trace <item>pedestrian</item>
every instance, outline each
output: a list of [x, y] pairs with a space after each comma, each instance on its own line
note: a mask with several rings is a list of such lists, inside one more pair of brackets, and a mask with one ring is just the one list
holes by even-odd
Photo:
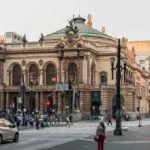
[[37, 115], [35, 119], [36, 124], [36, 128], [38, 131], [39, 127], [39, 119]]
[[97, 143], [98, 141], [98, 150], [104, 150], [104, 146], [105, 134], [105, 126], [103, 122], [101, 120], [96, 130], [96, 136], [98, 136]]
[[108, 124], [107, 122], [108, 126], [110, 123], [112, 126], [112, 119], [110, 115], [108, 117]]
[[68, 116], [66, 118], [66, 126], [69, 126], [70, 128], [70, 120]]
[[17, 129], [20, 130], [20, 125], [21, 121], [19, 117], [17, 115], [16, 120]]
[[69, 117], [70, 123], [73, 123], [72, 117], [73, 118], [72, 114], [71, 113]]
[[34, 122], [32, 116], [31, 117], [30, 115], [29, 120], [30, 127], [33, 127]]

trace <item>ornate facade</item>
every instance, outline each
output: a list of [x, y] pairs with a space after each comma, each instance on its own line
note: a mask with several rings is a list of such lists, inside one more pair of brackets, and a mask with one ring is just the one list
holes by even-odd
[[[116, 110], [115, 89], [115, 80], [112, 80], [110, 57], [112, 56], [117, 57], [117, 39], [107, 35], [104, 30], [102, 32], [92, 28], [92, 24], [89, 23], [91, 18], [88, 19], [88, 25], [86, 25], [84, 18], [78, 17], [72, 19], [67, 27], [46, 36], [40, 39], [40, 42], [29, 42], [6, 44], [4, 43], [0, 45], [1, 46], [0, 57], [4, 59], [5, 63], [0, 63], [1, 67], [1, 71], [0, 75], [1, 79], [0, 90], [0, 109], [12, 108], [17, 110], [18, 104], [18, 98], [20, 94], [20, 86], [21, 74], [24, 74], [26, 90], [25, 91], [25, 100], [24, 105], [27, 110], [33, 110], [46, 111], [46, 104], [49, 99], [52, 104], [54, 111], [59, 114], [64, 114], [71, 113], [74, 109], [79, 112], [84, 116], [88, 114], [94, 114], [98, 115], [103, 111], [108, 111], [114, 115]], [[129, 58], [127, 63], [126, 80], [124, 83], [123, 78], [123, 74], [121, 80], [122, 108], [125, 112], [135, 112], [139, 106], [139, 99], [141, 100], [143, 113], [148, 113], [147, 98], [147, 85], [148, 73], [140, 69], [136, 64], [134, 51], [129, 51], [126, 45], [126, 39], [122, 39], [121, 57], [127, 56]], [[71, 90], [59, 91], [55, 88], [57, 83], [67, 83], [72, 86], [73, 92]], [[139, 84], [142, 91], [141, 96], [137, 89]]]

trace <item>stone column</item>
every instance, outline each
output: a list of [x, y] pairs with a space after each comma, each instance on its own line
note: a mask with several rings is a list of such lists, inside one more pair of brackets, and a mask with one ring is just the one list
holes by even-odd
[[88, 56], [87, 61], [87, 83], [90, 84], [90, 71], [91, 73], [90, 68], [90, 60]]
[[61, 67], [62, 69], [61, 65], [62, 67], [61, 60], [62, 59], [58, 59], [59, 63], [58, 61], [58, 82], [61, 82]]
[[6, 92], [6, 108], [9, 108], [9, 92]]
[[79, 108], [81, 113], [83, 113], [83, 91], [81, 91], [80, 94], [80, 99], [79, 97], [80, 103], [80, 104]]
[[40, 111], [44, 112], [43, 111], [43, 106], [44, 102], [43, 97], [43, 92], [40, 92]]
[[80, 67], [80, 83], [83, 83], [83, 60], [81, 58], [79, 63]]
[[56, 104], [56, 94], [57, 93], [53, 92], [53, 104]]
[[0, 109], [2, 112], [4, 105], [4, 92], [2, 91], [0, 91]]
[[40, 72], [39, 81], [39, 85], [43, 85], [43, 69], [41, 69]]
[[40, 93], [36, 92], [36, 110], [39, 110], [39, 94]]
[[64, 69], [64, 60], [62, 60], [61, 63], [60, 74], [61, 72], [61, 82], [65, 83], [63, 82], [65, 82], [64, 74], [65, 76]]
[[4, 106], [4, 95], [3, 86], [0, 85], [0, 111], [2, 111]]
[[58, 96], [58, 107], [57, 111], [58, 110], [57, 112], [60, 116], [61, 112], [61, 107], [62, 103], [61, 94], [59, 91]]

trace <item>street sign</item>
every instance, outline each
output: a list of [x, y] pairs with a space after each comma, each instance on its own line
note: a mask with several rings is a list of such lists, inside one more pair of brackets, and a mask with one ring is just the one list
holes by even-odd
[[56, 91], [68, 91], [68, 84], [66, 83], [57, 83], [56, 86]]

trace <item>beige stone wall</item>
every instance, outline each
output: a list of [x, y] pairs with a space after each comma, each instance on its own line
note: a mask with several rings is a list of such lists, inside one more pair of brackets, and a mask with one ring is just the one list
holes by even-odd
[[[101, 91], [101, 97], [104, 110], [109, 110], [112, 114], [112, 98], [115, 93], [116, 71], [114, 71], [114, 78], [112, 81], [112, 76], [110, 58], [112, 56], [116, 57], [117, 52], [116, 45], [115, 41], [111, 41], [106, 39], [84, 38], [83, 44], [84, 42], [86, 48], [83, 48], [84, 54], [84, 59], [82, 60], [71, 58], [74, 54], [73, 50], [75, 50], [78, 48], [69, 48], [63, 49], [65, 52], [65, 56], [71, 57], [65, 61], [61, 63], [62, 67], [60, 71], [60, 66], [58, 56], [58, 51], [62, 51], [59, 49], [55, 49], [55, 46], [59, 40], [55, 38], [55, 42], [53, 44], [52, 38], [46, 43], [44, 43], [42, 48], [39, 51], [39, 44], [35, 43], [31, 48], [29, 43], [24, 49], [21, 45], [16, 45], [20, 48], [15, 49], [12, 44], [7, 46], [8, 50], [10, 53], [6, 55], [6, 61], [4, 65], [5, 70], [4, 71], [4, 83], [9, 87], [9, 75], [10, 75], [8, 71], [11, 70], [10, 66], [14, 63], [18, 63], [22, 66], [22, 70], [27, 70], [27, 66], [32, 62], [36, 63], [38, 65], [40, 72], [40, 85], [43, 85], [43, 78], [45, 78], [43, 73], [44, 65], [48, 62], [52, 62], [56, 65], [57, 73], [57, 81], [65, 81], [65, 79], [67, 83], [67, 65], [71, 62], [76, 62], [78, 65], [78, 69], [80, 69], [79, 75], [80, 82], [83, 77], [83, 83], [76, 85], [78, 90], [80, 93], [80, 109], [83, 114], [91, 113], [91, 102], [90, 91]], [[133, 111], [133, 94], [135, 86], [133, 85], [124, 85], [124, 82], [122, 82], [121, 87], [121, 92], [124, 97], [125, 102], [125, 111]], [[139, 80], [136, 81], [142, 86], [146, 88], [147, 82], [147, 77], [143, 76], [143, 72], [138, 70], [135, 66], [137, 65], [133, 62], [129, 62], [127, 66], [128, 69], [132, 72], [134, 77], [138, 76]], [[42, 109], [42, 102], [45, 98], [43, 92], [45, 91], [41, 88], [36, 94], [36, 98], [39, 99], [35, 106]], [[141, 112], [144, 113], [148, 111], [147, 100], [147, 95], [145, 92], [145, 96], [142, 97], [141, 104]], [[107, 85], [102, 86], [100, 82], [100, 73], [103, 71], [107, 72]], [[95, 84], [91, 86], [91, 67], [94, 63], [96, 67], [95, 72]], [[60, 96], [58, 96], [58, 100], [59, 113], [61, 113], [61, 103]], [[136, 94], [135, 107], [138, 108], [138, 103], [137, 92]], [[22, 60], [26, 60], [26, 64], [24, 67], [22, 64]], [[39, 62], [42, 58], [44, 64], [40, 65]], [[55, 88], [51, 89], [48, 90], [55, 92]], [[116, 66], [117, 59], [116, 59], [114, 67]], [[9, 97], [7, 92], [7, 102]], [[38, 48], [38, 53], [35, 52]], [[61, 80], [59, 79], [61, 73]], [[25, 51], [26, 49], [26, 53], [22, 53]], [[14, 54], [11, 52], [17, 52]], [[68, 99], [65, 96], [64, 99]], [[127, 44], [132, 44], [131, 42]], [[83, 62], [82, 66], [81, 60]], [[27, 49], [29, 52], [28, 54]]]

